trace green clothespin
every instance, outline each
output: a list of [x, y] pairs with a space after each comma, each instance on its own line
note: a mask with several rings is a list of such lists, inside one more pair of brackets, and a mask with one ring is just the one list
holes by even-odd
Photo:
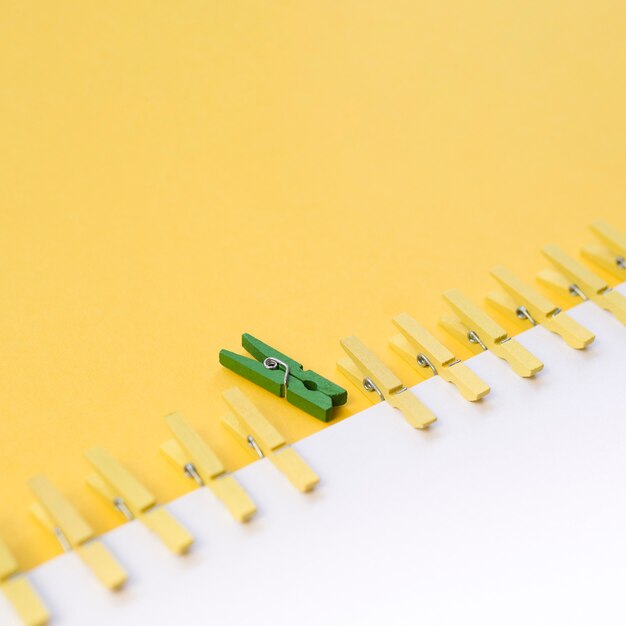
[[333, 382], [310, 370], [304, 370], [301, 364], [247, 333], [242, 335], [242, 346], [253, 355], [254, 359], [223, 349], [219, 352], [219, 361], [225, 367], [276, 395], [280, 397], [286, 397], [287, 401], [322, 421], [327, 422], [332, 419], [332, 408], [347, 403], [347, 391]]

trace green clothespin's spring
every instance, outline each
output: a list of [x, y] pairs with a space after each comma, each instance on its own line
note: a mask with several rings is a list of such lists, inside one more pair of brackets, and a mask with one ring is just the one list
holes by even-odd
[[289, 366], [284, 362], [280, 360], [273, 357], [268, 357], [264, 359], [263, 364], [264, 367], [270, 370], [279, 370], [279, 365], [283, 365], [285, 373], [283, 385], [287, 388], [289, 377]]
[[232, 371], [280, 397], [285, 397], [288, 402], [320, 420], [326, 422], [331, 420], [334, 407], [345, 404], [347, 400], [347, 391], [331, 381], [310, 370], [305, 370], [301, 364], [246, 332], [242, 337], [242, 345], [254, 358], [247, 357], [224, 349], [220, 351], [219, 358], [221, 364]]

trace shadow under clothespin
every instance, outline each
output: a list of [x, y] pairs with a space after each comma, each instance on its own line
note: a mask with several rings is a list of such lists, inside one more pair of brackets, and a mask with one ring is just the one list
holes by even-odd
[[583, 265], [568, 255], [557, 246], [549, 245], [542, 250], [543, 254], [555, 267], [557, 271], [549, 270], [542, 270], [537, 276], [538, 281], [548, 288], [554, 289], [570, 297], [577, 297], [583, 300], [589, 300], [601, 308], [610, 312], [621, 322], [626, 325], [626, 296], [614, 290], [600, 277]]
[[52, 532], [65, 552], [74, 551], [105, 587], [111, 590], [121, 589], [127, 580], [127, 574], [117, 560], [102, 543], [95, 538], [94, 530], [75, 508], [54, 486], [44, 475], [39, 475], [32, 478], [29, 482], [29, 487], [37, 499], [37, 503], [31, 505], [31, 513], [43, 527]]
[[385, 402], [397, 409], [403, 414], [405, 419], [413, 428], [422, 429], [427, 427], [436, 421], [436, 417], [402, 382], [392, 371], [355, 336], [342, 338], [340, 343], [348, 356], [341, 359], [337, 362], [337, 367], [372, 403]]
[[4, 594], [25, 626], [42, 626], [49, 621], [49, 613], [39, 596], [25, 575], [20, 574], [17, 562], [5, 544], [0, 539], [0, 589]]
[[566, 313], [536, 290], [519, 279], [512, 273], [502, 266], [497, 266], [490, 271], [492, 275], [507, 293], [497, 292], [490, 292], [486, 299], [489, 304], [511, 320], [525, 322], [533, 326], [540, 325], [563, 338], [568, 345], [575, 349], [584, 349], [594, 341], [595, 335], [576, 321]]
[[582, 255], [588, 260], [622, 280], [626, 280], [626, 236], [616, 230], [611, 226], [605, 222], [598, 220], [591, 225], [591, 229], [599, 238], [603, 244], [588, 244], [582, 248]]
[[440, 324], [453, 336], [476, 352], [488, 350], [507, 362], [516, 374], [526, 378], [534, 376], [544, 368], [543, 363], [513, 338], [509, 337], [505, 329], [456, 289], [445, 291], [443, 296], [456, 315], [440, 317]]
[[345, 404], [347, 400], [347, 391], [338, 385], [311, 370], [304, 370], [301, 364], [247, 333], [242, 335], [242, 345], [254, 358], [243, 356], [225, 349], [220, 350], [219, 361], [225, 367], [276, 395], [280, 397], [285, 397], [287, 401], [321, 421], [327, 422], [331, 420], [333, 408]]

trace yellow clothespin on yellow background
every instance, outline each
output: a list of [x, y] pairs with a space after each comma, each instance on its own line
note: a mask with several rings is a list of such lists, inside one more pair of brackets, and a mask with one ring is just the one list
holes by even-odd
[[193, 542], [193, 536], [163, 507], [157, 506], [155, 496], [148, 490], [129, 472], [102, 448], [96, 447], [86, 452], [85, 456], [97, 473], [87, 477], [87, 482], [96, 492], [125, 516], [127, 520], [138, 519], [157, 535], [172, 552], [179, 554], [186, 552]]
[[580, 263], [572, 258], [555, 245], [545, 246], [542, 251], [544, 255], [557, 268], [557, 272], [546, 270], [540, 272], [537, 277], [540, 282], [548, 287], [556, 289], [562, 293], [572, 296], [577, 296], [584, 300], [590, 300], [600, 307], [612, 313], [617, 319], [626, 325], [626, 297], [620, 293], [611, 289], [605, 281]]
[[222, 422], [241, 444], [246, 449], [254, 453], [260, 458], [267, 457], [280, 472], [301, 492], [311, 491], [319, 482], [319, 477], [287, 442], [280, 432], [275, 428], [259, 410], [238, 388], [234, 387], [221, 394], [232, 412], [222, 417]]
[[626, 236], [620, 233], [611, 226], [605, 222], [598, 220], [591, 225], [591, 230], [602, 240], [603, 244], [590, 244], [583, 247], [582, 252], [583, 256], [603, 269], [611, 273], [622, 280], [626, 280]]
[[436, 421], [436, 417], [410, 390], [405, 387], [400, 379], [385, 365], [355, 336], [342, 338], [340, 343], [348, 356], [341, 359], [337, 362], [337, 367], [357, 388], [361, 390], [372, 403], [387, 401], [391, 406], [401, 411], [405, 419], [412, 427], [420, 429], [425, 428]]
[[49, 613], [36, 591], [26, 577], [18, 572], [18, 566], [17, 562], [5, 543], [0, 540], [0, 590], [4, 593], [25, 626], [42, 626], [49, 621]]
[[512, 369], [519, 375], [523, 377], [532, 377], [543, 369], [543, 363], [513, 338], [508, 337], [507, 332], [488, 315], [468, 299], [459, 290], [453, 289], [445, 292], [443, 296], [457, 316], [445, 316], [440, 319], [440, 324], [457, 339], [477, 352], [489, 350], [499, 357], [508, 362]]
[[490, 271], [492, 275], [499, 283], [507, 293], [491, 292], [487, 297], [487, 302], [502, 314], [513, 320], [524, 320], [534, 326], [538, 324], [562, 337], [568, 345], [576, 349], [584, 349], [594, 341], [595, 335], [564, 312], [553, 303], [533, 288], [519, 279], [504, 266], [497, 266]]
[[401, 332], [390, 339], [390, 347], [401, 356], [404, 360], [421, 373], [430, 372], [434, 375], [439, 375], [442, 379], [455, 385], [464, 398], [470, 401], [477, 401], [489, 393], [490, 389], [489, 385], [485, 382], [459, 359], [443, 344], [407, 313], [402, 313], [393, 319], [394, 324]]
[[39, 475], [32, 478], [28, 483], [30, 488], [38, 501], [29, 508], [32, 514], [42, 526], [53, 533], [65, 551], [74, 551], [91, 570], [104, 586], [112, 590], [120, 589], [127, 580], [127, 574], [115, 558], [103, 544], [94, 538], [94, 531], [74, 507], [52, 484], [45, 476]]
[[235, 519], [241, 522], [249, 520], [256, 511], [255, 504], [233, 476], [227, 474], [224, 466], [219, 458], [179, 412], [165, 417], [166, 422], [175, 437], [161, 445], [161, 451], [172, 463], [200, 486], [208, 486], [212, 491], [223, 503]]

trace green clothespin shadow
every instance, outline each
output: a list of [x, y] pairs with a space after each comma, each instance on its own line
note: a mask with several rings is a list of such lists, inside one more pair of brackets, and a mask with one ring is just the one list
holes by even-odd
[[332, 408], [347, 403], [347, 391], [333, 382], [310, 370], [304, 370], [301, 364], [247, 333], [242, 335], [242, 346], [252, 355], [254, 359], [223, 349], [219, 352], [219, 361], [225, 367], [276, 395], [280, 397], [286, 397], [287, 401], [321, 421], [327, 422], [332, 419]]

